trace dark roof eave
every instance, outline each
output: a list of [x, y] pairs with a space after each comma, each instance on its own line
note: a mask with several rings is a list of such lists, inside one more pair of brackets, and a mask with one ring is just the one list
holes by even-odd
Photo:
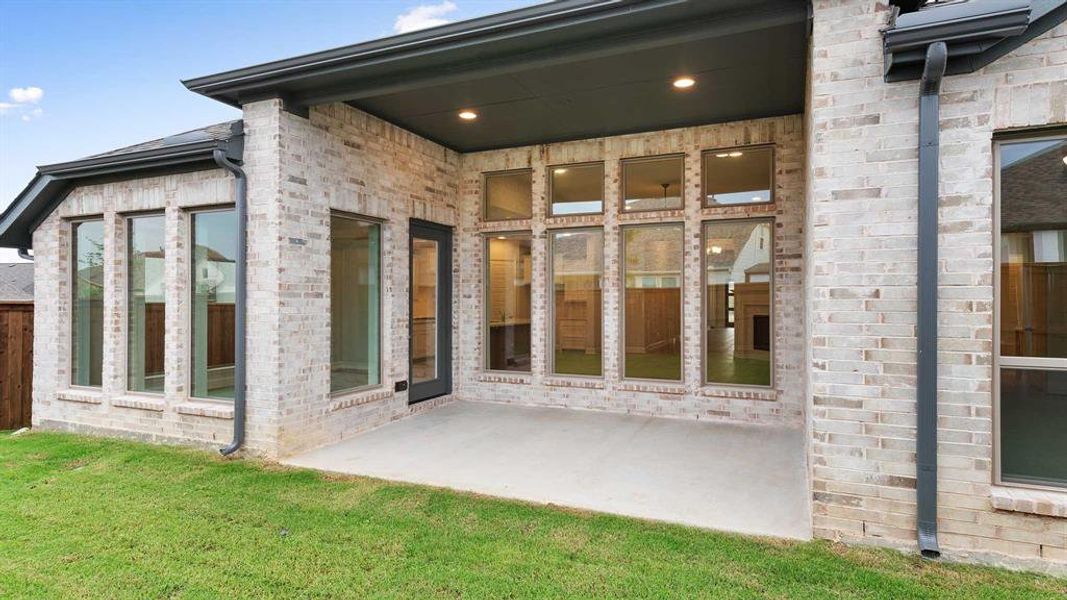
[[55, 209], [76, 185], [106, 179], [130, 179], [211, 167], [214, 163], [214, 152], [221, 149], [226, 157], [240, 163], [243, 156], [243, 135], [239, 121], [232, 128], [231, 135], [225, 139], [199, 140], [186, 143], [173, 144], [147, 150], [101, 156], [38, 167], [38, 173], [0, 216], [0, 247], [15, 248], [32, 248], [32, 233]]

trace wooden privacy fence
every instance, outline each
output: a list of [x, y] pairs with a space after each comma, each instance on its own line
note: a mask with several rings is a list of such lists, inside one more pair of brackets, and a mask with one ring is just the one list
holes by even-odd
[[31, 425], [33, 346], [33, 304], [0, 304], [0, 430], [14, 429]]

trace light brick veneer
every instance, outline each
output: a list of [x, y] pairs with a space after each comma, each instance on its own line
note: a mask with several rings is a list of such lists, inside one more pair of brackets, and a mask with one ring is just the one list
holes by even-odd
[[[801, 426], [804, 412], [803, 221], [803, 126], [801, 116], [782, 117], [466, 154], [461, 158], [459, 251], [461, 268], [456, 290], [463, 303], [458, 314], [458, 395], [465, 399], [589, 409], [662, 416], [781, 424]], [[725, 219], [769, 216], [775, 219], [775, 361], [775, 386], [764, 389], [703, 384], [701, 352], [701, 222]], [[683, 287], [683, 381], [673, 383], [626, 381], [620, 377], [620, 344], [621, 262], [620, 225], [661, 222], [685, 223]], [[547, 372], [548, 333], [547, 230], [576, 226], [604, 228], [603, 325], [604, 377], [596, 379], [556, 376]], [[532, 373], [485, 373], [484, 325], [484, 238], [489, 232], [530, 230], [533, 235], [531, 325]], [[770, 143], [775, 145], [775, 204], [709, 208], [701, 208], [701, 154], [704, 150]], [[684, 153], [684, 208], [680, 210], [620, 214], [620, 159]], [[605, 166], [605, 203], [603, 215], [548, 217], [546, 183], [549, 165], [603, 161]], [[482, 173], [515, 168], [533, 168], [533, 218], [527, 221], [482, 222]]]
[[[863, 0], [815, 1], [809, 111], [808, 239], [810, 274], [813, 517], [816, 536], [915, 547], [915, 341], [918, 82], [884, 83], [880, 29], [887, 25], [888, 3]], [[1013, 502], [992, 486], [992, 339], [993, 309], [992, 134], [996, 130], [1067, 122], [1067, 26], [1061, 25], [977, 73], [946, 77], [942, 88], [939, 301], [939, 524], [941, 545], [947, 556], [987, 560], [1026, 559], [1034, 567], [1063, 570], [1067, 556], [1067, 519], [996, 510], [992, 498], [1000, 497], [996, 508], [1025, 507], [1027, 502]]]

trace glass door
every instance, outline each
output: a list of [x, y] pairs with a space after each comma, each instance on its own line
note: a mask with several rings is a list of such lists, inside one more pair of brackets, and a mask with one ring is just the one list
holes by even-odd
[[410, 388], [409, 401], [413, 403], [451, 393], [451, 345], [452, 233], [450, 227], [412, 218], [410, 226], [409, 372]]

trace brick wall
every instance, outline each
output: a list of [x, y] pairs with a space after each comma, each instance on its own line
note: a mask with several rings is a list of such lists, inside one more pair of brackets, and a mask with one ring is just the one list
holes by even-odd
[[[801, 426], [804, 412], [803, 194], [804, 134], [801, 116], [783, 117], [466, 154], [462, 156], [459, 183], [460, 223], [458, 243], [461, 267], [456, 292], [463, 303], [458, 315], [457, 394], [464, 399], [613, 411], [649, 415]], [[766, 389], [703, 384], [701, 352], [701, 222], [744, 217], [773, 217], [775, 221], [774, 287], [776, 299], [774, 319], [774, 386]], [[684, 222], [683, 315], [683, 380], [678, 383], [625, 381], [620, 376], [621, 224]], [[547, 372], [548, 331], [547, 230], [575, 226], [604, 228], [603, 323], [604, 378], [558, 377]], [[484, 326], [484, 239], [489, 232], [532, 231], [532, 372], [526, 374], [485, 372]], [[701, 208], [701, 153], [705, 150], [757, 144], [775, 144], [775, 204]], [[684, 209], [620, 214], [620, 159], [684, 153]], [[546, 185], [548, 165], [604, 161], [605, 202], [603, 215], [548, 217]], [[533, 219], [523, 221], [482, 222], [482, 173], [516, 168], [533, 168]]]
[[[815, 535], [822, 537], [908, 547], [915, 547], [915, 353], [918, 82], [884, 83], [880, 32], [889, 14], [886, 1], [819, 0], [815, 1], [809, 112], [808, 240], [810, 273], [812, 486]], [[992, 351], [993, 300], [992, 135], [995, 130], [1067, 122], [1067, 26], [1061, 25], [977, 73], [946, 77], [942, 87], [939, 298], [939, 538], [946, 556], [1062, 569], [1067, 561], [1067, 520], [1046, 516], [1067, 505], [1067, 496], [998, 489], [992, 485], [993, 438]]]
[[[187, 347], [189, 312], [188, 241], [189, 215], [186, 209], [232, 202], [233, 177], [218, 169], [89, 186], [76, 188], [34, 234], [36, 303], [35, 308], [34, 398], [33, 425], [37, 427], [112, 434], [141, 439], [218, 446], [228, 443], [232, 434], [232, 406], [227, 403], [189, 400]], [[126, 223], [123, 214], [138, 211], [158, 211], [165, 214], [166, 311], [165, 393], [161, 395], [134, 395], [126, 393]], [[98, 389], [71, 388], [71, 217], [102, 217], [104, 224], [104, 346], [102, 387]], [[252, 426], [249, 432], [249, 446], [260, 451], [271, 446], [271, 436], [264, 428]]]

